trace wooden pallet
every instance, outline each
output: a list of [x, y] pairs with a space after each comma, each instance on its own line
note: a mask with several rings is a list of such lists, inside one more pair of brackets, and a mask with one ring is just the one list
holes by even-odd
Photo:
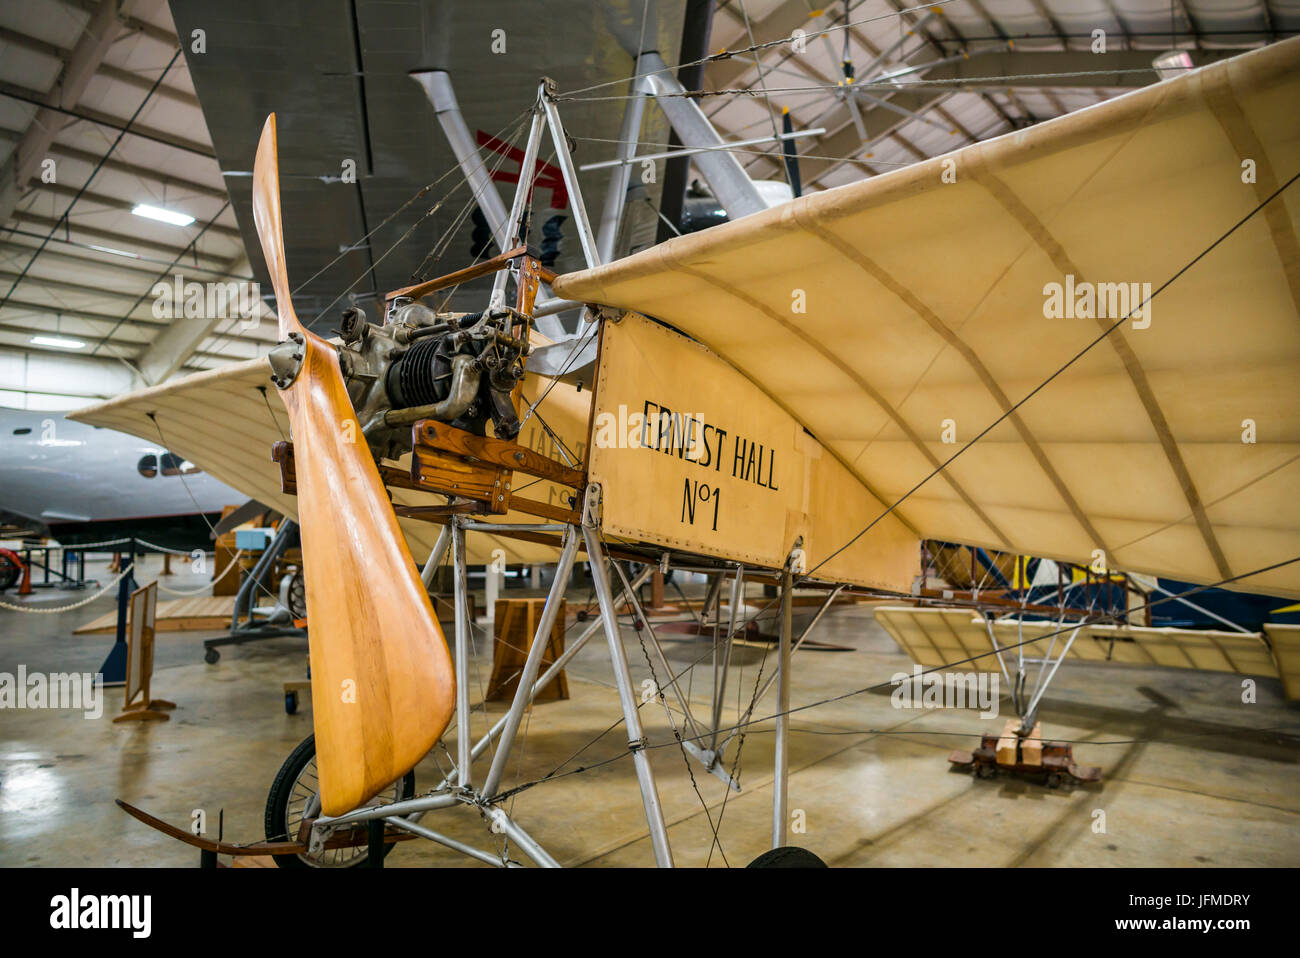
[[[197, 596], [195, 597], [161, 601], [157, 604], [155, 631], [199, 631], [225, 628], [229, 625], [234, 607], [235, 596]], [[94, 635], [115, 633], [118, 613], [114, 610], [93, 620], [74, 630], [73, 635]]]

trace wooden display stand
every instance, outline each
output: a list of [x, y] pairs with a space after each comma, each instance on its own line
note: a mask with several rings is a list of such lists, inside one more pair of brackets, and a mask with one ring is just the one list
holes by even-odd
[[[214, 559], [212, 596], [234, 596], [238, 591], [242, 574], [237, 570], [230, 575], [225, 576], [221, 575], [235, 558], [237, 551], [235, 544], [235, 532], [231, 530], [217, 537], [214, 547]], [[237, 506], [225, 506], [222, 513], [223, 519], [238, 508]]]
[[[518, 599], [497, 599], [495, 609], [493, 670], [485, 697], [487, 701], [512, 700], [546, 600], [542, 597]], [[566, 604], [562, 599], [539, 671], [540, 676], [564, 651]], [[562, 670], [536, 697], [536, 702], [568, 699], [567, 678]]]
[[157, 581], [132, 592], [128, 607], [128, 645], [124, 711], [113, 719], [114, 723], [128, 721], [167, 721], [170, 717], [166, 711], [176, 707], [175, 703], [150, 697], [150, 690], [153, 660], [157, 598]]

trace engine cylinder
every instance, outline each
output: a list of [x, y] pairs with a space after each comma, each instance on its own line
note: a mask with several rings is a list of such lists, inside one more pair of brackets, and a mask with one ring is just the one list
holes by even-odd
[[394, 409], [435, 403], [445, 398], [450, 378], [450, 366], [447, 358], [439, 353], [443, 341], [442, 337], [430, 337], [414, 341], [399, 359], [393, 362], [388, 371], [385, 385]]

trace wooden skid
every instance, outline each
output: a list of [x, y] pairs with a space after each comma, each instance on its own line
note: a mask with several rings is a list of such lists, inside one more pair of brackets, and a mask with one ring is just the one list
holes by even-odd
[[[1003, 747], [1008, 729], [1014, 732], [1017, 720], [1008, 720], [1003, 735], [984, 735], [978, 748], [973, 751], [957, 749], [950, 753], [948, 760], [954, 767], [971, 768], [982, 774], [995, 774], [997, 770], [1013, 772], [1044, 778], [1050, 787], [1054, 787], [1052, 776], [1067, 778], [1081, 784], [1093, 784], [1101, 781], [1101, 768], [1096, 766], [1081, 766], [1073, 761], [1072, 746], [1066, 743], [1041, 740], [1041, 729], [1037, 725], [1029, 738], [1020, 742], [1021, 755], [1008, 762], [1004, 760]], [[1037, 740], [1037, 745], [1028, 755], [1024, 754], [1028, 743]]]
[[[307, 847], [304, 842], [258, 842], [242, 845], [205, 838], [166, 822], [118, 798], [115, 803], [134, 818], [172, 838], [202, 850], [233, 856], [263, 856], [307, 854]], [[328, 849], [363, 845], [367, 843], [366, 829], [362, 826], [337, 834], [326, 840], [324, 847]], [[415, 835], [389, 828], [385, 831], [384, 843], [413, 839]]]

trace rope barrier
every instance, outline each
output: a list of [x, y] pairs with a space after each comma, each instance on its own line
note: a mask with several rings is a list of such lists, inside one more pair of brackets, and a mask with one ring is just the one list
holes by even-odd
[[[21, 612], [40, 614], [53, 614], [77, 609], [86, 605], [103, 595], [115, 586], [128, 573], [133, 570], [133, 564], [128, 566], [114, 577], [110, 582], [97, 592], [74, 603], [56, 608], [37, 608], [7, 603], [0, 600], [0, 608]], [[224, 571], [214, 579], [197, 589], [191, 590], [181, 590], [171, 589], [159, 582], [158, 587], [160, 591], [177, 596], [192, 596], [201, 594], [223, 579], [234, 569], [239, 567], [239, 560], [245, 550], [238, 550]], [[189, 553], [178, 553], [173, 550], [165, 550], [176, 554], [189, 555]]]
[[194, 590], [178, 590], [166, 587], [159, 580], [158, 585], [159, 590], [168, 594], [180, 596], [191, 596], [198, 595], [208, 590], [218, 582], [224, 579], [231, 571], [239, 566], [239, 560], [245, 550], [238, 550], [223, 572], [215, 578]]
[[103, 595], [116, 586], [118, 582], [132, 570], [134, 564], [131, 564], [113, 578], [110, 582], [97, 592], [83, 599], [69, 605], [56, 608], [34, 608], [26, 606], [16, 605], [0, 601], [0, 607], [14, 611], [37, 614], [53, 614], [73, 610], [86, 605]]
[[63, 551], [84, 551], [101, 547], [125, 544], [132, 541], [130, 537], [121, 538], [83, 544], [64, 545], [54, 546], [46, 546], [32, 547], [39, 549], [50, 549], [57, 548]]
[[210, 550], [179, 550], [163, 547], [139, 538], [134, 540], [139, 544], [161, 553], [188, 557], [192, 555], [194, 551], [204, 551], [205, 553]]

